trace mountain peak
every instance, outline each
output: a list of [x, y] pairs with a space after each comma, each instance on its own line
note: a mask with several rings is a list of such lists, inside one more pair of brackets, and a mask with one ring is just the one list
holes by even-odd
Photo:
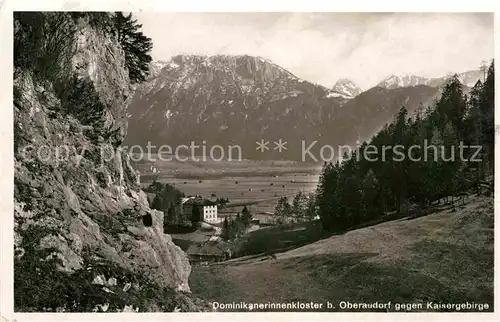
[[409, 87], [421, 85], [426, 85], [432, 87], [439, 87], [446, 83], [449, 78], [456, 74], [464, 86], [473, 87], [478, 80], [482, 79], [483, 75], [482, 71], [478, 69], [479, 70], [472, 70], [461, 73], [448, 73], [442, 77], [432, 78], [417, 76], [409, 74], [401, 75], [396, 75], [392, 74], [387, 77], [375, 86], [388, 89], [392, 89], [405, 87]]
[[430, 83], [431, 79], [424, 77], [417, 76], [408, 74], [400, 75], [396, 75], [392, 74], [383, 80], [376, 86], [388, 89], [392, 89], [404, 87], [410, 87], [420, 85], [427, 85]]
[[350, 80], [346, 78], [339, 78], [331, 90], [329, 94], [330, 97], [340, 97], [346, 99], [351, 99], [360, 94], [362, 91], [359, 87], [355, 85], [355, 83]]
[[149, 66], [149, 77], [152, 78], [156, 77], [161, 71], [168, 63], [164, 61], [160, 60], [156, 61], [152, 61]]

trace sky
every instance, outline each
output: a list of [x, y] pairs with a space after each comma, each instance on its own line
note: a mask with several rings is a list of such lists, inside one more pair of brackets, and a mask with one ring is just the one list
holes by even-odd
[[153, 40], [153, 59], [168, 61], [173, 55], [186, 54], [213, 55], [218, 54], [243, 54], [265, 57], [303, 79], [331, 88], [339, 78], [348, 78], [364, 90], [393, 74], [398, 75], [409, 74], [427, 77], [440, 77], [452, 72], [461, 72], [478, 68], [482, 60], [490, 60], [494, 55], [493, 14], [487, 13], [171, 13], [138, 12], [134, 14], [143, 26], [142, 31]]

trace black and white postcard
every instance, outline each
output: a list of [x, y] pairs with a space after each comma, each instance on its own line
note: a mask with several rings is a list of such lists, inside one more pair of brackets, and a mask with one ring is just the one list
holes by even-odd
[[131, 11], [86, 9], [30, 10], [24, 8], [2, 13], [11, 29], [6, 51], [9, 100], [5, 101], [6, 142], [1, 151], [12, 151], [1, 168], [13, 169], [3, 223], [9, 228], [10, 244], [2, 244], [7, 265], [4, 286], [11, 289], [11, 313], [1, 315], [6, 322], [30, 320], [24, 313], [93, 313], [114, 319], [110, 312], [149, 313], [219, 312], [226, 319], [236, 312], [332, 313], [375, 313], [384, 317], [402, 313], [473, 313], [494, 317], [494, 256], [495, 106], [494, 12], [301, 12], [291, 9], [218, 12], [149, 9]]

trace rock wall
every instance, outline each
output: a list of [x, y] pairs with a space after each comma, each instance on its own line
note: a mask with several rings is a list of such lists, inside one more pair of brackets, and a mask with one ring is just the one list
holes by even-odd
[[[189, 293], [188, 279], [191, 269], [185, 253], [171, 241], [171, 237], [163, 233], [163, 213], [150, 209], [145, 194], [140, 189], [138, 173], [131, 167], [128, 154], [120, 148], [119, 144], [126, 134], [126, 108], [131, 96], [131, 87], [125, 67], [124, 54], [118, 43], [109, 35], [91, 26], [85, 18], [74, 19], [64, 16], [76, 31], [71, 35], [74, 46], [67, 50], [71, 53], [69, 75], [60, 75], [71, 80], [70, 85], [76, 88], [85, 85], [88, 91], [76, 91], [69, 87], [70, 94], [59, 92], [52, 82], [42, 79], [29, 69], [16, 69], [14, 78], [15, 194], [15, 260], [22, 263], [28, 238], [35, 250], [51, 250], [51, 258], [58, 258], [58, 269], [69, 274], [86, 268], [84, 254], [90, 254], [94, 258], [110, 261], [123, 268], [156, 281], [160, 286]], [[91, 95], [103, 109], [89, 119], [88, 104], [86, 113], [73, 113], [68, 103], [81, 102], [89, 104]], [[142, 216], [148, 213], [153, 216], [153, 224], [150, 228], [143, 225]], [[22, 30], [17, 29], [15, 37], [22, 37]]]

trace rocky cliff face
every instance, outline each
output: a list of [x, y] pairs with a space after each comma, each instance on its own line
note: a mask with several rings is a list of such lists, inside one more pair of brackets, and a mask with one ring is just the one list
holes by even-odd
[[[189, 292], [188, 279], [191, 270], [187, 257], [163, 231], [163, 213], [150, 209], [145, 195], [140, 189], [138, 173], [131, 167], [127, 153], [119, 147], [126, 134], [126, 107], [131, 96], [131, 88], [124, 62], [124, 54], [118, 43], [84, 17], [75, 19], [65, 13], [56, 18], [66, 26], [69, 46], [61, 51], [69, 58], [67, 68], [51, 79], [42, 77], [36, 70], [16, 67], [14, 79], [15, 179], [15, 293], [16, 310], [38, 311], [42, 303], [48, 310], [86, 310], [97, 305], [116, 305], [116, 310], [133, 309], [162, 311], [173, 308], [155, 302], [147, 292], [154, 283], [159, 290], [168, 290], [174, 299], [181, 294]], [[80, 280], [85, 275], [94, 292], [103, 294], [102, 303], [84, 297], [76, 304], [77, 298], [46, 304], [36, 295], [41, 292], [58, 293], [68, 289], [67, 285], [59, 285], [53, 271], [43, 273], [40, 267], [46, 267], [49, 262], [53, 264], [53, 268], [71, 280]], [[197, 310], [187, 295], [180, 300], [172, 300], [169, 305], [182, 310]], [[15, 39], [23, 39], [30, 31], [16, 20]], [[145, 227], [142, 217], [150, 214], [154, 224]], [[114, 283], [105, 286], [94, 279], [113, 279]], [[46, 34], [39, 42], [49, 42], [53, 36]], [[62, 88], [55, 85], [62, 79], [68, 79]], [[72, 291], [78, 290], [81, 285], [73, 285]], [[63, 59], [57, 59], [59, 65]]]

